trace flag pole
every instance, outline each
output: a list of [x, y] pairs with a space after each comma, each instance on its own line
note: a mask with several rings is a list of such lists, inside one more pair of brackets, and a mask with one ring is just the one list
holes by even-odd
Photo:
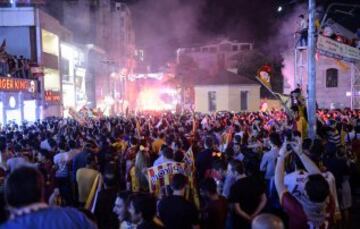
[[265, 84], [263, 82], [260, 78], [256, 76], [255, 78], [261, 83], [261, 85], [265, 87], [276, 99], [280, 101], [281, 104], [284, 108], [286, 113], [291, 117], [293, 117], [292, 113], [288, 107], [287, 107], [285, 103], [281, 98], [280, 94], [278, 93], [273, 92], [273, 90]]

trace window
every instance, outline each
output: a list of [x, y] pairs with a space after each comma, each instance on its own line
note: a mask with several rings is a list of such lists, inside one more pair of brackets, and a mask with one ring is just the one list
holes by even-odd
[[42, 29], [41, 33], [42, 39], [42, 44], [43, 52], [57, 56], [59, 56], [59, 38], [56, 34], [49, 32], [46, 30]]
[[237, 45], [233, 45], [232, 47], [232, 51], [238, 51], [238, 46]]
[[334, 68], [331, 68], [326, 70], [326, 86], [327, 88], [331, 88], [338, 87], [338, 70]]
[[242, 51], [246, 50], [250, 50], [250, 45], [248, 44], [244, 45], [241, 45], [241, 49]]
[[211, 112], [216, 111], [216, 92], [214, 91], [209, 91], [208, 94], [208, 110]]
[[241, 111], [244, 111], [248, 109], [248, 91], [241, 91], [240, 94], [240, 107]]
[[210, 47], [209, 50], [211, 53], [216, 53], [217, 51], [217, 47]]

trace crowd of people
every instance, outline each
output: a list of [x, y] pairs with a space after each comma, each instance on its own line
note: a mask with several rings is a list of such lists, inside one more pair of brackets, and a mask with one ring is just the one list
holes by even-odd
[[0, 63], [0, 74], [4, 76], [8, 76], [9, 75], [13, 77], [19, 78], [23, 78], [27, 79], [31, 77], [31, 73], [30, 66], [31, 60], [27, 59], [22, 56], [16, 57], [18, 56], [10, 56], [5, 60], [1, 60]]
[[[217, 228], [351, 228], [350, 210], [352, 205], [352, 195], [359, 187], [359, 164], [357, 159], [360, 148], [360, 112], [355, 110], [317, 110], [317, 138], [313, 140], [307, 137], [306, 118], [295, 108], [293, 117], [278, 109], [267, 112], [237, 113], [223, 112], [211, 114], [190, 113], [176, 114], [166, 112], [134, 114], [107, 118], [89, 119], [82, 124], [72, 119], [50, 118], [30, 124], [17, 125], [13, 123], [1, 127], [0, 134], [1, 170], [0, 228], [98, 228], [102, 229], [121, 228]], [[174, 162], [185, 163], [184, 156], [190, 149], [194, 156], [195, 188], [199, 195], [199, 203], [186, 197], [186, 191], [190, 183], [189, 177], [179, 172], [173, 175], [167, 193], [156, 197], [149, 189], [148, 168]]]

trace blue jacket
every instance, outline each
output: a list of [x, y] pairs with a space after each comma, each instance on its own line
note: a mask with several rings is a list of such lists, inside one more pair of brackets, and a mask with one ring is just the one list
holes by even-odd
[[48, 229], [95, 229], [98, 227], [90, 221], [84, 214], [77, 210], [73, 208], [68, 208], [51, 207], [44, 209], [31, 213], [22, 216], [18, 216], [13, 219], [6, 221], [4, 224], [0, 225], [0, 229]]

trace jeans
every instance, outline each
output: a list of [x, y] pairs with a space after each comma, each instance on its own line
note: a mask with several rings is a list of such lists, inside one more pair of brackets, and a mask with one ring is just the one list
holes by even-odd
[[298, 41], [296, 46], [298, 47], [298, 46], [302, 47], [307, 46], [307, 40], [308, 34], [307, 30], [304, 30], [300, 32], [300, 37]]

